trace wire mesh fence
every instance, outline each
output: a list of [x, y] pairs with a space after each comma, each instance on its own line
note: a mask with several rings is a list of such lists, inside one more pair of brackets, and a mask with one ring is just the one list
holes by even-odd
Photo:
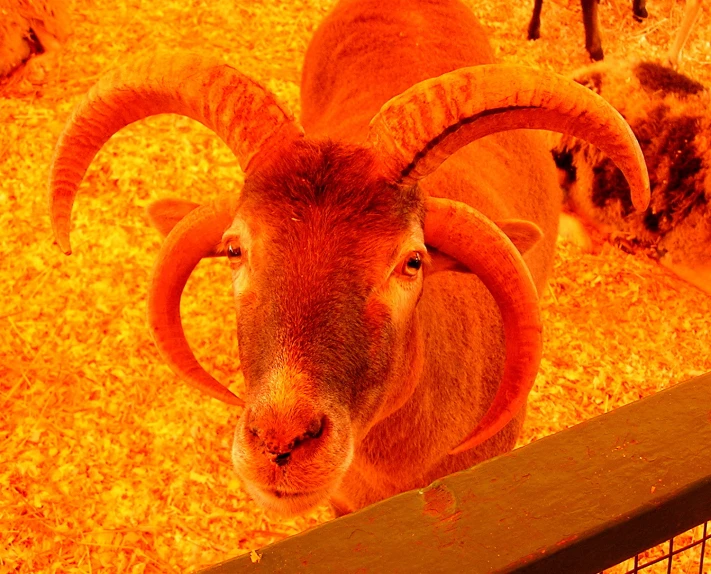
[[651, 548], [642, 553], [638, 554], [613, 568], [605, 570], [602, 574], [711, 574], [711, 520], [676, 536], [664, 543]]

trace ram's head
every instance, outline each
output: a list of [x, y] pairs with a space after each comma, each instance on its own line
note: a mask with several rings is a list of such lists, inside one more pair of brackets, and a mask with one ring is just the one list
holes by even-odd
[[[536, 291], [521, 254], [541, 237], [536, 225], [523, 221], [492, 222], [466, 204], [424, 196], [416, 184], [461, 146], [490, 133], [523, 127], [552, 129], [584, 136], [609, 152], [631, 181], [636, 203], [645, 204], [647, 190], [636, 144], [623, 120], [591, 92], [552, 74], [504, 66], [483, 66], [459, 71], [419, 84], [386, 104], [372, 121], [368, 137], [359, 145], [310, 139], [263, 88], [226, 65], [191, 56], [153, 58], [104, 77], [76, 110], [58, 144], [51, 175], [50, 198], [53, 225], [60, 246], [69, 254], [69, 221], [76, 190], [96, 151], [121, 127], [152, 114], [170, 112], [188, 115], [214, 130], [235, 153], [247, 176], [242, 191], [199, 206], [162, 201], [151, 210], [153, 219], [168, 235], [157, 260], [150, 292], [149, 317], [155, 341], [166, 363], [186, 382], [225, 402], [246, 406], [236, 432], [233, 453], [235, 465], [251, 492], [264, 504], [288, 512], [300, 511], [326, 498], [337, 487], [363, 437], [373, 426], [408, 402], [420, 381], [425, 358], [417, 309], [427, 274], [446, 269], [476, 273], [492, 294], [502, 312], [507, 358], [498, 394], [482, 420], [471, 420], [472, 431], [458, 443], [443, 445], [444, 451], [460, 452], [486, 440], [506, 425], [525, 401], [536, 373], [540, 356], [540, 328]], [[238, 311], [237, 337], [246, 386], [244, 403], [199, 366], [184, 337], [178, 306], [187, 278], [202, 257], [224, 255], [230, 262]], [[473, 172], [504, 166], [471, 166]]]

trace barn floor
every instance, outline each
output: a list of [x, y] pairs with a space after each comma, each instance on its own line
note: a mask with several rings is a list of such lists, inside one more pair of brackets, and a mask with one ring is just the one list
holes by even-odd
[[[332, 518], [325, 507], [297, 520], [268, 516], [247, 497], [230, 467], [231, 434], [240, 412], [181, 385], [158, 358], [145, 324], [147, 280], [160, 238], [147, 224], [142, 209], [153, 199], [172, 195], [196, 201], [239, 186], [242, 178], [228, 149], [207, 130], [187, 119], [163, 116], [123, 129], [97, 156], [79, 195], [74, 217], [74, 255], [65, 258], [53, 244], [47, 213], [45, 183], [54, 143], [72, 107], [106, 69], [160, 45], [225, 55], [225, 59], [264, 84], [297, 112], [300, 66], [308, 38], [333, 2], [324, 0], [205, 2], [126, 0], [109, 4], [77, 0], [73, 12], [74, 32], [41, 87], [18, 81], [0, 96], [0, 496], [0, 573], [184, 572], [247, 552]], [[643, 257], [628, 255], [605, 243], [592, 255], [561, 242], [549, 291], [544, 294], [545, 348], [537, 385], [532, 394], [522, 445], [600, 414], [711, 369], [711, 298]], [[587, 63], [579, 4], [571, 0], [545, 0], [541, 40], [530, 44], [525, 38], [530, 3], [489, 0], [486, 4], [467, 1], [489, 29], [500, 58], [567, 73]], [[229, 331], [233, 321], [228, 269], [223, 261], [206, 261], [190, 281], [183, 306], [187, 335], [200, 360], [221, 380], [240, 384], [235, 343]], [[650, 18], [641, 24], [633, 21], [630, 2], [606, 1], [599, 7], [607, 56], [662, 56], [683, 14], [683, 3], [665, 0], [649, 1]], [[711, 10], [707, 8], [689, 42], [682, 70], [711, 86]], [[688, 571], [680, 560], [677, 572]]]

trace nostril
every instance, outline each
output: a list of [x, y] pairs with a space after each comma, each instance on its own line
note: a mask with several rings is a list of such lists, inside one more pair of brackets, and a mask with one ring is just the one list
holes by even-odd
[[283, 466], [287, 464], [288, 463], [291, 456], [291, 452], [289, 451], [290, 452], [285, 452], [277, 455], [273, 458], [273, 462], [279, 466]]
[[[320, 417], [315, 417], [302, 426], [292, 419], [289, 423], [276, 424], [272, 421], [265, 427], [259, 424], [246, 425], [247, 434], [252, 437], [252, 446], [257, 450], [261, 450], [262, 454], [270, 461], [280, 467], [286, 466], [292, 461], [294, 452], [322, 436], [328, 423], [325, 415]], [[293, 432], [300, 427], [304, 430], [298, 434]], [[314, 447], [318, 448], [315, 442]]]

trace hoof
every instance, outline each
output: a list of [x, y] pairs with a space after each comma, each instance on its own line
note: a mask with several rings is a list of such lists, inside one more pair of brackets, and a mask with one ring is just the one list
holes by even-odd
[[600, 61], [604, 59], [604, 53], [602, 48], [598, 46], [598, 48], [588, 50], [591, 60], [596, 61]]

